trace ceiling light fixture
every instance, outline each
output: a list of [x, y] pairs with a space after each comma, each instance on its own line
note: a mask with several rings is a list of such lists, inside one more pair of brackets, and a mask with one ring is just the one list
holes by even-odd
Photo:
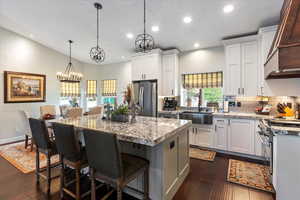
[[234, 6], [231, 4], [224, 6], [223, 10], [225, 14], [226, 13], [230, 13], [234, 10]]
[[126, 36], [128, 39], [131, 39], [135, 36], [131, 33], [127, 33]]
[[192, 22], [192, 18], [188, 16], [187, 16], [183, 18], [183, 22], [187, 24], [191, 23]]
[[160, 26], [152, 26], [151, 30], [152, 28], [152, 32], [158, 32], [160, 30], [159, 27]]
[[72, 40], [69, 40], [69, 62], [67, 66], [65, 71], [63, 72], [57, 72], [57, 79], [61, 82], [80, 82], [82, 79], [83, 75], [80, 73], [75, 72], [73, 71], [73, 67], [71, 53], [71, 46], [73, 42]]
[[94, 5], [97, 10], [97, 46], [92, 48], [91, 47], [90, 54], [90, 58], [97, 63], [100, 63], [104, 61], [105, 59], [105, 53], [103, 49], [99, 47], [99, 10], [102, 9], [102, 5], [99, 3], [95, 3]]
[[198, 48], [200, 46], [199, 43], [195, 43], [194, 46], [196, 48]]
[[153, 37], [149, 34], [146, 33], [146, 0], [144, 0], [144, 31], [143, 33], [138, 35], [135, 41], [135, 48], [136, 52], [141, 52], [146, 53], [150, 51], [154, 48], [155, 44]]

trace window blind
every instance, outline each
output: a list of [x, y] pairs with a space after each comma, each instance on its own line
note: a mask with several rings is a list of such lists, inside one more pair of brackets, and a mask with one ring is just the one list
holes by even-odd
[[60, 93], [61, 97], [80, 97], [81, 93], [80, 95], [80, 83], [78, 82], [61, 82], [61, 84]]
[[102, 80], [102, 96], [115, 96], [117, 95], [116, 88], [116, 80]]
[[97, 80], [87, 80], [86, 96], [89, 97], [96, 97], [97, 95]]
[[209, 72], [211, 73], [206, 73], [188, 74], [184, 74], [183, 77], [183, 88], [187, 89], [190, 88], [211, 88], [222, 87], [223, 85], [223, 72]]

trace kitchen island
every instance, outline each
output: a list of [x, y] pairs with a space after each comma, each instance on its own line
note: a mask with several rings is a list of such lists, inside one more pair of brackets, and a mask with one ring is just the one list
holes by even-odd
[[[124, 123], [114, 122], [106, 120], [102, 120], [100, 115], [95, 115], [93, 116], [86, 116], [75, 119], [67, 119], [51, 120], [50, 122], [55, 122], [72, 125], [78, 129], [90, 129], [113, 134], [116, 134], [120, 142], [121, 150], [122, 152], [136, 155], [145, 158], [150, 161], [149, 177], [150, 177], [149, 193], [150, 199], [157, 200], [171, 200], [185, 179], [189, 172], [189, 137], [188, 130], [191, 125], [191, 121], [175, 119], [156, 118], [148, 117], [137, 117], [137, 123]], [[130, 183], [125, 191], [126, 192], [142, 200], [142, 196], [134, 190], [143, 191], [143, 177], [142, 175]]]

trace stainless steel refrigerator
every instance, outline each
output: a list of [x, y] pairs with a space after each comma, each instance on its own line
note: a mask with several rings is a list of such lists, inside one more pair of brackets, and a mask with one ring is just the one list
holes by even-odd
[[133, 83], [134, 95], [134, 99], [137, 104], [140, 108], [140, 110], [139, 115], [143, 116], [147, 116], [156, 117], [157, 115], [157, 103], [158, 99], [157, 94], [157, 81], [155, 80], [149, 80], [145, 81], [134, 81]]

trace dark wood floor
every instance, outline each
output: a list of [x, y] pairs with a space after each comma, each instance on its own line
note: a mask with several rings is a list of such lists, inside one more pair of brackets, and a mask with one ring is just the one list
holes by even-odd
[[[215, 162], [210, 162], [191, 159], [191, 168], [190, 173], [184, 183], [175, 196], [174, 200], [274, 200], [270, 194], [234, 184], [226, 182], [226, 178], [228, 162], [228, 158], [222, 157], [216, 157]], [[55, 179], [52, 189], [52, 193], [50, 199], [43, 195], [44, 186], [37, 188], [35, 184], [34, 174], [23, 174], [13, 167], [7, 161], [0, 157], [0, 200], [42, 200], [46, 199], [57, 200], [59, 199], [58, 186], [59, 188], [59, 181]], [[130, 200], [134, 200], [134, 198], [125, 195], [123, 199]], [[110, 197], [111, 200], [115, 199], [115, 197]]]

